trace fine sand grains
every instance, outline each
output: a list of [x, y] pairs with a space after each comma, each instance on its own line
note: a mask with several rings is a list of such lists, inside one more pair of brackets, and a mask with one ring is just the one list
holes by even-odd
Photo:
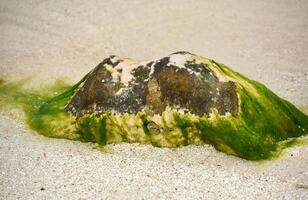
[[[181, 50], [193, 52], [226, 64], [248, 77], [262, 82], [280, 96], [300, 106], [308, 106], [308, 11], [308, 2], [303, 0], [296, 1], [282, 0], [247, 1], [243, 0], [231, 1], [180, 1], [176, 0], [162, 1], [98, 1], [94, 0], [82, 1], [75, 0], [49, 1], [36, 0], [22, 1], [12, 0], [8, 1], [0, 0], [0, 75], [12, 80], [35, 74], [34, 82], [28, 87], [37, 87], [51, 83], [58, 77], [65, 77], [71, 82], [77, 81], [104, 58], [113, 54], [143, 60], [149, 60]], [[262, 163], [250, 162], [218, 152], [210, 146], [189, 146], [177, 149], [156, 148], [151, 146], [134, 144], [124, 144], [108, 145], [106, 154], [94, 149], [93, 145], [72, 141], [46, 138], [30, 131], [21, 123], [2, 113], [0, 119], [0, 199], [168, 199], [308, 199], [308, 146], [289, 149], [280, 159]]]

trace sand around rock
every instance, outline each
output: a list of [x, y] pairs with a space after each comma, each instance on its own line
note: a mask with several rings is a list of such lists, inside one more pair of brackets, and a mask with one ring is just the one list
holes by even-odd
[[[235, 1], [129, 1], [93, 1], [82, 2], [68, 0], [56, 2], [42, 1], [0, 1], [0, 52], [0, 75], [7, 80], [16, 80], [35, 75], [28, 88], [43, 88], [53, 83], [58, 77], [63, 77], [71, 83], [76, 82], [104, 58], [115, 55], [145, 60], [162, 57], [170, 53], [185, 50], [209, 57], [224, 63], [245, 76], [263, 83], [278, 95], [306, 111], [308, 103], [308, 39], [308, 3], [304, 1], [265, 1], [251, 2], [239, 0]], [[280, 159], [264, 162], [252, 162], [219, 152], [209, 145], [196, 146], [191, 145], [176, 149], [158, 148], [149, 145], [131, 144], [124, 143], [107, 145], [104, 154], [93, 144], [67, 140], [47, 138], [37, 134], [23, 124], [3, 111], [0, 117], [0, 199], [266, 199], [308, 199], [308, 147], [304, 146], [288, 149]], [[130, 81], [130, 75], [120, 77], [115, 74], [114, 78], [120, 78], [124, 85]], [[147, 98], [155, 104], [155, 95]], [[120, 86], [118, 93], [124, 92]], [[12, 115], [17, 111], [11, 109]], [[173, 62], [180, 61], [174, 58]]]

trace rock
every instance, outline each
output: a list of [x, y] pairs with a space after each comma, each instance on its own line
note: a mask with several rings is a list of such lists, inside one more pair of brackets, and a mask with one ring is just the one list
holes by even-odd
[[161, 59], [147, 62], [139, 62], [115, 56], [111, 56], [102, 61], [90, 74], [82, 87], [80, 87], [66, 108], [76, 116], [80, 116], [86, 113], [102, 113], [109, 111], [120, 114], [128, 113], [135, 114], [143, 110], [146, 110], [155, 114], [161, 114], [165, 111], [167, 106], [171, 108], [180, 110], [201, 116], [208, 115], [215, 107], [220, 115], [225, 115], [227, 112], [237, 117], [239, 102], [236, 90], [236, 85], [234, 81], [224, 81], [219, 79], [216, 73], [207, 63], [197, 62], [197, 56], [187, 52], [177, 52]]
[[178, 147], [192, 144], [196, 145], [209, 144], [213, 145], [217, 150], [246, 159], [253, 160], [269, 159], [280, 154], [281, 150], [292, 145], [307, 142], [308, 126], [308, 116], [303, 113], [290, 103], [276, 95], [262, 84], [249, 79], [226, 66], [213, 60], [197, 55], [186, 52], [178, 52], [154, 61], [139, 62], [126, 58], [111, 56], [103, 61], [76, 84], [58, 92], [58, 96], [47, 95], [48, 91], [44, 91], [42, 95], [34, 91], [23, 91], [19, 84], [24, 82], [10, 83], [0, 82], [0, 103], [16, 105], [23, 108], [28, 126], [41, 134], [49, 137], [64, 138], [86, 142], [94, 142], [102, 146], [107, 144], [123, 142], [149, 144], [159, 147]]
[[[187, 52], [177, 52], [160, 59], [142, 62], [116, 56], [111, 56], [105, 59], [79, 82], [66, 92], [51, 100], [45, 106], [47, 110], [51, 110], [56, 113], [54, 107], [57, 106], [58, 114], [64, 117], [53, 124], [63, 124], [56, 127], [61, 130], [65, 138], [77, 138], [82, 141], [96, 142], [102, 145], [121, 142], [135, 142], [151, 144], [158, 147], [177, 147], [191, 144], [200, 145], [206, 143], [212, 144], [217, 150], [251, 160], [267, 159], [280, 154], [281, 150], [301, 141], [298, 137], [308, 134], [308, 117], [294, 106], [276, 95], [262, 84], [249, 79], [226, 66], [210, 59]], [[41, 124], [44, 120], [50, 124], [49, 119], [57, 119], [52, 116], [39, 121]], [[67, 119], [70, 125], [66, 126], [62, 119]], [[62, 103], [67, 103], [63, 112]]]

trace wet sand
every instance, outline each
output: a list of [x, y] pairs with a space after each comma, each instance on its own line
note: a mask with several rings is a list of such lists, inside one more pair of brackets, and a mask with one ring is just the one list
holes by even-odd
[[[308, 3], [304, 1], [211, 1], [129, 1], [80, 1], [13, 1], [0, 1], [0, 74], [9, 79], [14, 80], [37, 74], [30, 87], [51, 84], [56, 78], [63, 77], [72, 83], [77, 81], [104, 58], [112, 54], [143, 60], [147, 60], [163, 56], [181, 50], [190, 51], [221, 62], [251, 78], [262, 82], [280, 96], [299, 106], [308, 106]], [[108, 153], [102, 153], [89, 144], [65, 140], [45, 138], [27, 129], [23, 124], [4, 114], [0, 114], [0, 199], [158, 199], [206, 199], [308, 199], [308, 146], [289, 149], [280, 159], [262, 163], [251, 162], [218, 152], [210, 146], [190, 146], [178, 149], [165, 149], [135, 144], [108, 145]]]

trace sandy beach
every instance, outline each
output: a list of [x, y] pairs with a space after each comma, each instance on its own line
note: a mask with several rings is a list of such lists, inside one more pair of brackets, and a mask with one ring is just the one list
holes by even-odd
[[[117, 55], [142, 60], [150, 60], [181, 50], [190, 51], [221, 62], [250, 78], [261, 82], [280, 96], [300, 107], [308, 110], [308, 2], [287, 0], [253, 1], [238, 0], [234, 1], [175, 1], [98, 1], [94, 0], [82, 1], [20, 1], [0, 1], [0, 75], [10, 80], [17, 80], [28, 76], [36, 75], [29, 87], [38, 87], [51, 84], [58, 78], [64, 78], [71, 83], [78, 81], [82, 76], [109, 55]], [[157, 148], [148, 145], [130, 144], [107, 145], [107, 152], [103, 153], [90, 144], [67, 140], [46, 138], [30, 130], [22, 123], [3, 112], [0, 116], [0, 199], [240, 199], [308, 199], [308, 146], [289, 148], [282, 157], [276, 160], [264, 162], [251, 162], [219, 152], [210, 146], [189, 146], [177, 149]]]

